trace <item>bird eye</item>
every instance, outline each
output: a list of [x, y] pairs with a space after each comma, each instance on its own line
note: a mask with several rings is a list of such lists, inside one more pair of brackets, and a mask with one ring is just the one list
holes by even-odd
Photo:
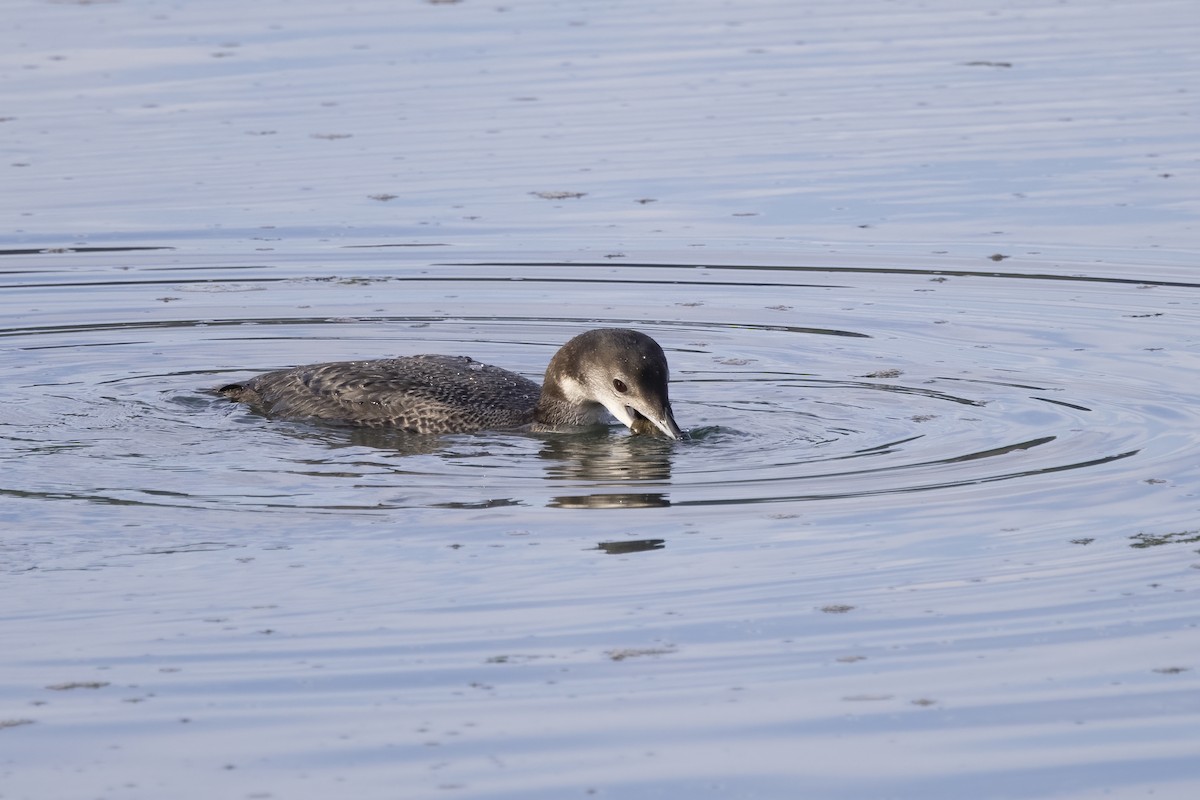
[[613, 386], [616, 391], [623, 394], [628, 391], [628, 387], [625, 382], [618, 378], [613, 379]]

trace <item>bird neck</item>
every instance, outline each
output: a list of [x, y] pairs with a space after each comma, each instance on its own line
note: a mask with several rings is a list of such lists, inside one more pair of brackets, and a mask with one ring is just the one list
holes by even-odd
[[550, 388], [544, 387], [534, 413], [534, 422], [551, 426], [577, 426], [594, 424], [605, 419], [606, 410], [602, 404], [591, 400], [568, 398], [558, 387]]

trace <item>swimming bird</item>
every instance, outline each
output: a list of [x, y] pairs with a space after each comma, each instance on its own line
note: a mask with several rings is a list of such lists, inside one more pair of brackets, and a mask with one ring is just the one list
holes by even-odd
[[541, 431], [606, 422], [606, 411], [636, 433], [657, 433], [673, 439], [685, 438], [674, 418], [668, 394], [669, 371], [664, 350], [651, 337], [630, 329], [604, 328], [581, 333], [562, 346], [550, 360], [542, 386], [506, 369], [480, 363], [466, 356], [418, 355], [375, 360], [323, 363], [270, 372], [217, 389], [223, 395], [272, 416], [293, 419], [312, 419], [373, 428], [394, 428], [422, 434], [522, 428]]

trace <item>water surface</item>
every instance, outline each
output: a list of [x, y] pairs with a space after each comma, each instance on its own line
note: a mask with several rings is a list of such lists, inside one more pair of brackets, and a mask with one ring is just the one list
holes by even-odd
[[[0, 56], [5, 232], [0, 237], [0, 564], [9, 590], [0, 612], [0, 797], [453, 797], [1192, 798], [1200, 787], [1198, 726], [1200, 291], [1194, 103], [1198, 17], [1190, 4], [919, 4], [526, 3], [167, 5], [148, 2], [21, 4]], [[212, 387], [265, 370], [307, 362], [429, 352], [464, 353], [538, 379], [553, 351], [575, 333], [601, 325], [637, 327], [667, 349], [683, 443], [629, 436], [620, 426], [564, 435], [402, 436], [268, 420], [213, 395]]]

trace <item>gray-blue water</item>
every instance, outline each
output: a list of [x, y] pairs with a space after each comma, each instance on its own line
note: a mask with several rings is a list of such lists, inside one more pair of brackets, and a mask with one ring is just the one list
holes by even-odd
[[[29, 2], [12, 3], [0, 39], [0, 575], [0, 798], [833, 798], [1188, 798], [1200, 791], [1200, 235], [1200, 130], [1195, 113], [1200, 15], [1191, 2], [815, 3], [435, 3]], [[425, 352], [461, 353], [538, 378], [557, 346], [598, 325], [634, 326], [665, 346], [684, 443], [632, 436], [620, 426], [565, 435], [498, 433], [419, 438], [265, 419], [211, 394], [212, 387], [274, 367]]]

